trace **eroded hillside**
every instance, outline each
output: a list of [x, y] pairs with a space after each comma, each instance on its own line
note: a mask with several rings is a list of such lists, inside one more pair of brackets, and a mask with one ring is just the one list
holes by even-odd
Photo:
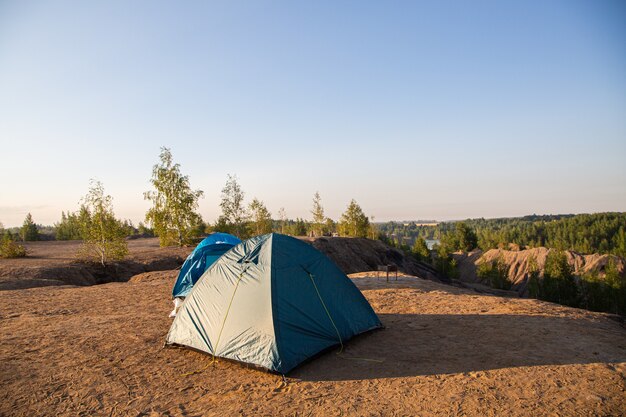
[[[501, 259], [508, 267], [508, 277], [513, 289], [521, 295], [527, 295], [528, 278], [529, 278], [533, 260], [542, 275], [547, 257], [552, 249], [540, 247], [530, 249], [514, 251], [510, 250], [492, 249], [485, 252], [478, 250], [468, 253], [456, 253], [452, 255], [457, 262], [461, 281], [470, 282], [480, 282], [477, 273], [477, 266], [484, 262], [493, 262]], [[573, 251], [564, 251], [568, 261], [574, 273], [578, 275], [590, 272], [597, 272], [602, 275], [610, 259], [614, 260], [618, 269], [623, 275], [625, 272], [625, 264], [624, 259], [610, 255], [593, 254], [589, 255], [583, 255]]]

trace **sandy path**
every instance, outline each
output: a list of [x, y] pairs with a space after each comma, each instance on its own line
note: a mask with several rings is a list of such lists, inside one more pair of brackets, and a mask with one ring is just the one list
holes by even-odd
[[362, 274], [352, 275], [387, 328], [360, 337], [348, 344], [343, 353], [330, 352], [292, 372], [286, 385], [280, 377], [223, 360], [211, 366], [209, 356], [184, 349], [161, 348], [171, 320], [166, 317], [170, 309], [169, 292], [174, 273], [160, 273], [145, 281], [84, 287], [52, 287], [0, 292], [0, 415], [106, 415], [348, 415], [453, 415], [619, 415], [626, 410], [626, 331], [618, 323], [598, 314], [525, 299], [511, 299], [484, 295], [406, 276], [391, 284]]

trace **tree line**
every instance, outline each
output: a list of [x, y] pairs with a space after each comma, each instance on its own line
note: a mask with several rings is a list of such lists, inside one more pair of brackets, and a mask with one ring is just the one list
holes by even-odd
[[[143, 198], [152, 203], [143, 221], [136, 227], [129, 221], [115, 217], [111, 196], [106, 194], [102, 182], [91, 180], [87, 195], [80, 200], [78, 211], [62, 211], [60, 221], [46, 231], [46, 236], [50, 236], [50, 229], [57, 240], [82, 240], [83, 244], [78, 254], [80, 259], [99, 262], [104, 266], [111, 260], [123, 259], [128, 252], [126, 238], [130, 236], [157, 236], [161, 246], [184, 245], [194, 243], [202, 236], [212, 232], [227, 232], [244, 239], [257, 235], [276, 232], [298, 236], [311, 236], [334, 235], [377, 238], [377, 232], [369, 218], [355, 200], [351, 200], [338, 222], [326, 217], [319, 192], [313, 195], [310, 221], [300, 218], [293, 220], [288, 218], [283, 207], [278, 212], [278, 218], [274, 218], [262, 200], [255, 197], [248, 203], [236, 176], [229, 174], [222, 190], [220, 204], [221, 214], [213, 224], [205, 223], [198, 211], [198, 202], [204, 195], [203, 190], [193, 190], [188, 176], [182, 173], [180, 164], [175, 162], [170, 149], [163, 147], [159, 155], [159, 162], [153, 166], [150, 182], [153, 188], [144, 193]], [[19, 256], [26, 256], [15, 248], [24, 248], [15, 241], [36, 241], [45, 236], [41, 232], [45, 227], [35, 224], [29, 212], [18, 235], [1, 229], [0, 237], [13, 249], [0, 252], [0, 256], [12, 257], [19, 252]]]
[[[465, 220], [461, 223], [473, 230], [476, 236], [476, 247], [485, 250], [500, 248], [505, 249], [513, 245], [521, 249], [539, 247], [545, 247], [560, 250], [571, 250], [586, 254], [596, 253], [609, 254], [626, 257], [626, 213], [609, 212], [605, 213], [570, 215], [534, 215], [515, 218], [483, 219], [485, 218]], [[410, 246], [417, 237], [425, 239], [442, 239], [447, 235], [455, 232], [458, 222], [445, 222], [430, 226], [424, 226], [414, 222], [389, 222], [378, 225], [379, 231], [398, 246], [405, 245]]]

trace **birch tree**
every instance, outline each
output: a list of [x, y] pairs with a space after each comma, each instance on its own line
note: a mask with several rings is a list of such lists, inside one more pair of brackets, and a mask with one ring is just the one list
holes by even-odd
[[145, 219], [159, 238], [161, 246], [177, 245], [182, 246], [190, 241], [193, 236], [194, 227], [202, 221], [201, 217], [196, 211], [198, 207], [198, 201], [203, 195], [203, 191], [191, 189], [189, 177], [181, 173], [180, 164], [174, 162], [170, 149], [163, 147], [159, 156], [160, 162], [153, 166], [151, 182], [155, 189], [144, 193], [144, 199], [151, 201], [153, 205], [146, 214]]
[[126, 230], [122, 222], [116, 219], [113, 209], [111, 195], [104, 195], [104, 188], [101, 182], [92, 180], [87, 194], [82, 200], [81, 210], [87, 215], [81, 217], [83, 222], [82, 227], [84, 235], [83, 244], [79, 251], [79, 257], [85, 260], [96, 261], [105, 266], [110, 260], [122, 260], [128, 253], [126, 238]]

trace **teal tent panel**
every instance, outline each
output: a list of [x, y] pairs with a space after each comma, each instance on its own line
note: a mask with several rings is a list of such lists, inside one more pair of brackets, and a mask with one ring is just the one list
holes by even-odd
[[172, 291], [173, 297], [186, 297], [193, 286], [206, 270], [221, 256], [231, 248], [241, 242], [238, 238], [232, 235], [224, 233], [213, 233], [204, 239], [187, 258], [183, 264], [177, 278]]
[[[274, 311], [275, 331], [282, 362], [280, 372], [286, 373], [305, 360], [330, 347], [346, 341], [358, 334], [380, 327], [381, 323], [371, 307], [360, 291], [353, 283], [332, 261], [308, 244], [299, 240], [274, 234], [274, 239], [285, 240], [277, 245], [274, 241], [273, 247], [281, 249], [274, 254], [274, 259], [281, 258], [281, 262], [273, 261], [274, 272], [272, 290]], [[298, 256], [288, 257], [281, 254], [294, 253]]]

